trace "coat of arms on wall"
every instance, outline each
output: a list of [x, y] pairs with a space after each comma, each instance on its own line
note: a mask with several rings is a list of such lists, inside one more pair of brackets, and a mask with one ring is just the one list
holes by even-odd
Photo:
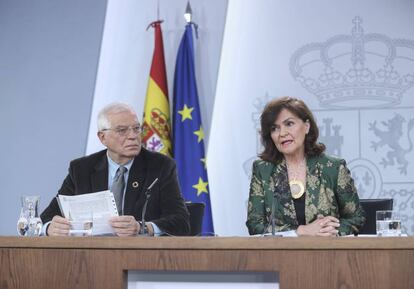
[[[317, 98], [321, 109], [314, 110], [321, 133], [320, 140], [327, 145], [327, 152], [347, 159], [361, 198], [394, 198], [394, 208], [402, 212], [404, 226], [408, 233], [414, 233], [414, 174], [412, 132], [414, 124], [414, 101], [413, 97], [414, 73], [414, 41], [405, 39], [395, 39], [380, 33], [365, 33], [362, 24], [362, 18], [355, 16], [350, 34], [334, 35], [325, 41], [305, 44], [294, 52], [290, 61], [291, 76], [306, 90]], [[412, 97], [412, 106], [401, 106], [402, 99]]]

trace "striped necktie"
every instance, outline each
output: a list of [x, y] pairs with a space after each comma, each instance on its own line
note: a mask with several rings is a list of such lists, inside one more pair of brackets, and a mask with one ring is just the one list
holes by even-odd
[[119, 215], [123, 215], [122, 204], [124, 191], [125, 185], [124, 174], [127, 170], [127, 168], [122, 166], [120, 166], [117, 171], [115, 175], [114, 180], [112, 184], [111, 190], [114, 195]]

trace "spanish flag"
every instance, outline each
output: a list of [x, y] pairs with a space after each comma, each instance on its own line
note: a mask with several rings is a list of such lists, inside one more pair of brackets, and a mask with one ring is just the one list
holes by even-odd
[[171, 131], [167, 81], [164, 54], [163, 41], [161, 27], [161, 21], [157, 21], [150, 24], [150, 26], [154, 28], [155, 34], [155, 44], [149, 80], [147, 92], [144, 109], [142, 140], [143, 146], [148, 150], [162, 153], [169, 156], [172, 156], [172, 148], [170, 134]]

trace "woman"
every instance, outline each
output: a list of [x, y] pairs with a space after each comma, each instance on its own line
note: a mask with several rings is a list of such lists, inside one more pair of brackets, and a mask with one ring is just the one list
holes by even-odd
[[259, 155], [260, 159], [254, 162], [250, 188], [247, 224], [250, 234], [263, 234], [271, 231], [271, 225], [272, 205], [274, 205], [274, 216], [275, 230], [280, 232], [289, 231], [298, 235], [321, 236], [333, 236], [357, 233], [365, 221], [364, 213], [360, 205], [358, 195], [351, 176], [344, 160], [338, 159], [324, 154], [325, 146], [317, 141], [319, 132], [313, 116], [308, 108], [302, 100], [289, 97], [285, 97], [271, 101], [267, 104], [261, 116], [261, 136], [264, 147], [264, 151]]

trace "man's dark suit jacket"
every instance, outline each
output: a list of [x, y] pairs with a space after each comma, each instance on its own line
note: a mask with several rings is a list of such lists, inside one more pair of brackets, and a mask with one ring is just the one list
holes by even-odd
[[[148, 151], [142, 148], [139, 154], [135, 158], [130, 170], [125, 194], [124, 209], [124, 215], [133, 215], [137, 221], [141, 220], [141, 215], [145, 199], [145, 191], [155, 178], [159, 179], [151, 191], [151, 195], [144, 220], [154, 222], [163, 232], [173, 235], [186, 235], [190, 232], [189, 221], [189, 214], [187, 210], [181, 194], [177, 178], [175, 162], [171, 159], [161, 154]], [[58, 193], [64, 195], [76, 195], [101, 191], [108, 189], [108, 170], [107, 149], [94, 154], [74, 160], [70, 164], [68, 176], [65, 179]], [[46, 209], [42, 212], [41, 217], [43, 223], [49, 222], [56, 215], [62, 216], [55, 197]], [[137, 181], [138, 187], [132, 187]]]

